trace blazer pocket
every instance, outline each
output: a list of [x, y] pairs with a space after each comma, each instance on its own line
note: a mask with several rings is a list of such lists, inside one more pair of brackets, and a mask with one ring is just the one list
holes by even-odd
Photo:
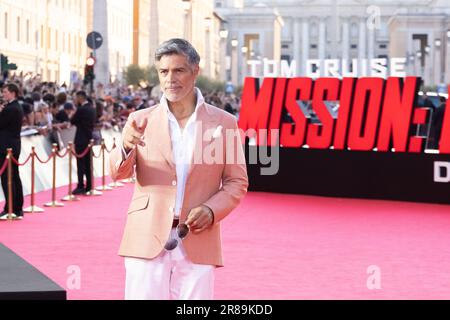
[[142, 195], [144, 196], [139, 196], [135, 198], [133, 198], [128, 209], [127, 213], [130, 214], [138, 211], [143, 210], [147, 208], [149, 203], [149, 195]]

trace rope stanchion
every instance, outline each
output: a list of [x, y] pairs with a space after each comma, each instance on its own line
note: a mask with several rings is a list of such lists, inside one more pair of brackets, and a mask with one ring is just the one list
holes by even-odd
[[[122, 187], [124, 186], [124, 184], [118, 181], [114, 181], [110, 183], [109, 186], [113, 188]], [[108, 154], [109, 153], [115, 148], [116, 148], [116, 139], [117, 138], [113, 137], [113, 144], [112, 148], [108, 151], [107, 149]]]
[[53, 172], [52, 191], [52, 201], [45, 204], [44, 205], [44, 206], [49, 207], [63, 207], [64, 205], [63, 203], [56, 201], [56, 168], [57, 148], [57, 144], [53, 144], [51, 157], [53, 158]]
[[127, 179], [122, 179], [121, 182], [126, 183], [134, 183], [136, 181], [134, 177], [131, 177]]
[[60, 200], [65, 201], [79, 201], [80, 199], [74, 195], [72, 193], [72, 170], [73, 154], [74, 152], [73, 147], [73, 143], [71, 142], [68, 143], [67, 151], [69, 154], [69, 180], [68, 191], [68, 195], [67, 195]]
[[91, 184], [91, 191], [90, 189], [87, 193], [86, 191], [86, 196], [99, 196], [103, 194], [101, 191], [97, 191], [95, 188], [94, 183], [95, 185], [94, 174], [94, 170], [93, 165], [94, 155], [93, 148], [94, 144], [94, 140], [92, 138], [90, 141], [90, 150], [89, 148], [90, 154], [89, 153], [90, 159], [90, 164]]
[[7, 178], [8, 198], [8, 204], [7, 221], [11, 221], [15, 220], [15, 215], [13, 212], [13, 207], [12, 200], [13, 202], [12, 185], [12, 156], [13, 158], [12, 152], [12, 148], [8, 148], [7, 151]]
[[108, 191], [113, 190], [110, 186], [106, 185], [105, 165], [105, 152], [106, 148], [104, 139], [102, 139], [101, 146], [102, 164], [102, 186], [97, 187], [96, 190], [104, 191]]
[[35, 152], [35, 148], [34, 145], [31, 149], [31, 155], [30, 153], [31, 161], [31, 184], [30, 207], [28, 207], [22, 210], [26, 213], [40, 213], [45, 211], [41, 208], [35, 205], [35, 156], [36, 156]]

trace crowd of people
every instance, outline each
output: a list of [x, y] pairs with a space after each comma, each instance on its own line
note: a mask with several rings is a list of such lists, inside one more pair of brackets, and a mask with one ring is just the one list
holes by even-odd
[[[15, 74], [5, 81], [0, 81], [0, 166], [5, 162], [7, 150], [13, 144], [13, 155], [15, 159], [19, 159], [21, 147], [21, 139], [25, 136], [39, 134], [46, 137], [60, 148], [65, 147], [60, 136], [61, 131], [72, 127], [76, 129], [73, 141], [76, 154], [82, 154], [93, 138], [95, 144], [100, 144], [102, 139], [101, 129], [111, 129], [121, 132], [130, 114], [135, 111], [151, 107], [159, 102], [161, 94], [158, 88], [146, 88], [123, 85], [117, 82], [106, 85], [98, 84], [94, 90], [88, 94], [80, 83], [74, 83], [69, 86], [65, 83], [59, 84], [52, 82], [42, 81], [39, 75], [34, 76], [30, 74]], [[1, 176], [1, 183], [5, 198], [4, 208], [0, 215], [0, 220], [23, 219], [23, 192], [17, 163], [12, 163], [13, 187], [12, 207], [9, 209], [8, 196], [8, 184], [6, 170]], [[91, 168], [89, 153], [77, 158], [77, 168], [78, 182], [77, 187], [71, 192], [75, 195], [92, 193]], [[238, 116], [240, 107], [239, 97], [221, 92], [205, 92], [205, 101]]]
[[[71, 127], [70, 120], [77, 108], [74, 97], [77, 92], [84, 89], [81, 83], [76, 83], [69, 86], [65, 83], [60, 84], [53, 82], [42, 81], [39, 75], [32, 76], [31, 74], [16, 74], [11, 76], [8, 82], [16, 84], [19, 88], [18, 100], [23, 109], [24, 115], [22, 126], [22, 136], [40, 134], [48, 137], [52, 143], [58, 143], [58, 131]], [[113, 129], [117, 131], [121, 131], [130, 113], [139, 110], [150, 107], [158, 103], [160, 98], [160, 92], [157, 86], [151, 89], [124, 85], [117, 81], [106, 85], [98, 84], [93, 92], [88, 95], [88, 100], [96, 109], [96, 121], [93, 138], [97, 143], [101, 142], [101, 129]], [[204, 92], [205, 101], [238, 116], [240, 107], [239, 97], [221, 92]], [[0, 105], [4, 102], [0, 93]], [[0, 82], [1, 88], [5, 82]]]

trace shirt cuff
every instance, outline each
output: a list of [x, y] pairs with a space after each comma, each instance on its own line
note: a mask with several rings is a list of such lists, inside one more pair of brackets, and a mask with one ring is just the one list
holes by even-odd
[[127, 153], [124, 147], [123, 148], [123, 144], [121, 148], [122, 154], [122, 160], [124, 161], [128, 159], [133, 150], [133, 149], [131, 150]]

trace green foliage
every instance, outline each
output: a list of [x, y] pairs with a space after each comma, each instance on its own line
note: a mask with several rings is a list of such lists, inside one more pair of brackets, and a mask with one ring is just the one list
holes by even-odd
[[426, 86], [421, 86], [421, 91], [426, 92], [437, 92], [437, 85], [430, 85]]
[[142, 68], [139, 65], [131, 64], [124, 71], [124, 77], [128, 85], [138, 86], [141, 81], [145, 82], [152, 87], [158, 84], [158, 77], [156, 68], [154, 66]]
[[196, 86], [203, 92], [224, 91], [225, 89], [225, 82], [218, 81], [201, 75], [197, 78]]
[[[128, 85], [138, 86], [142, 82], [146, 82], [148, 86], [153, 87], [159, 84], [158, 74], [155, 66], [143, 68], [134, 64], [130, 64], [124, 71], [124, 77]], [[225, 91], [225, 82], [219, 81], [200, 75], [197, 79], [196, 85], [202, 92]]]

